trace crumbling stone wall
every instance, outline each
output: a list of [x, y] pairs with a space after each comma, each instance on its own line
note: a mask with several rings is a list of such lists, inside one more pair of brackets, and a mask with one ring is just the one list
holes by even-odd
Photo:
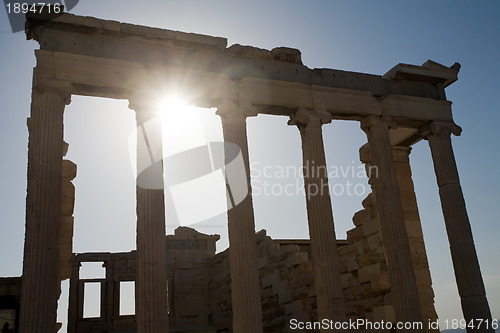
[[[342, 274], [346, 304], [347, 317], [364, 318], [371, 321], [395, 321], [395, 315], [391, 298], [389, 278], [386, 260], [386, 252], [379, 229], [379, 221], [376, 202], [374, 193], [370, 193], [362, 202], [363, 210], [358, 211], [353, 217], [354, 228], [347, 232], [347, 240], [349, 244], [340, 249], [340, 255], [344, 268]], [[427, 321], [436, 321], [437, 317], [434, 305], [434, 296], [419, 214], [411, 174], [409, 159], [410, 147], [393, 147], [393, 159], [400, 192], [406, 227], [419, 296], [420, 306], [425, 327], [427, 332], [438, 332], [428, 328]], [[360, 149], [360, 160], [365, 163], [368, 171], [370, 167], [370, 153], [368, 145]], [[377, 177], [376, 172], [367, 172], [370, 178]], [[373, 191], [377, 190], [374, 181], [370, 180]]]
[[[62, 165], [62, 185], [61, 216], [59, 234], [59, 278], [61, 281], [71, 278], [71, 265], [70, 261], [72, 254], [74, 219], [73, 214], [74, 210], [75, 192], [75, 187], [72, 182], [77, 173], [77, 168], [76, 164], [69, 160], [63, 158]], [[66, 155], [68, 148], [68, 144], [64, 142], [63, 156]]]
[[9, 325], [9, 329], [14, 333], [18, 332], [19, 322], [20, 294], [21, 296], [21, 277], [2, 277], [0, 280], [0, 328], [6, 323], [10, 324]]
[[365, 318], [371, 321], [394, 321], [394, 310], [391, 305], [390, 294], [390, 288], [384, 248], [381, 241], [377, 211], [375, 207], [374, 196], [372, 192], [362, 203], [364, 209], [357, 212], [353, 217], [354, 228], [347, 232], [347, 238], [348, 244], [340, 249], [340, 257], [343, 264], [342, 280], [344, 288], [344, 295], [346, 302], [346, 312], [348, 318]]
[[[308, 241], [298, 240], [281, 241], [271, 239], [263, 229], [256, 236], [258, 248], [258, 263], [261, 286], [261, 301], [263, 313], [263, 326], [265, 332], [285, 332], [289, 324], [289, 320], [293, 318], [298, 320], [309, 321], [316, 319], [316, 302], [312, 266], [308, 252]], [[209, 300], [212, 324], [220, 332], [232, 332], [230, 327], [232, 320], [231, 305], [229, 261], [229, 249], [216, 255], [211, 262], [211, 280], [209, 284]]]
[[[71, 260], [73, 272], [70, 282], [70, 291], [68, 319], [68, 332], [75, 333], [123, 331], [134, 331], [137, 325], [135, 315], [120, 315], [120, 282], [135, 280], [137, 264], [136, 251], [122, 253], [91, 253], [75, 254]], [[199, 333], [213, 333], [210, 323], [209, 298], [209, 282], [211, 281], [209, 263], [215, 255], [215, 243], [220, 237], [216, 235], [206, 235], [186, 227], [180, 227], [175, 230], [175, 234], [166, 236], [166, 242], [168, 290], [168, 308], [170, 316], [170, 327], [172, 331], [185, 332], [196, 329]], [[83, 318], [84, 295], [84, 284], [90, 282], [100, 282], [102, 295], [100, 316], [93, 318]], [[80, 279], [79, 274], [79, 268], [81, 262], [102, 262], [106, 270], [106, 278]]]
[[175, 235], [167, 235], [167, 257], [168, 291], [170, 314], [170, 327], [195, 327], [199, 328], [203, 327], [208, 329], [210, 323], [209, 296], [210, 267], [209, 262], [215, 255], [215, 243], [221, 237], [218, 235], [208, 235], [200, 233], [191, 228], [184, 227], [180, 227], [175, 230]]

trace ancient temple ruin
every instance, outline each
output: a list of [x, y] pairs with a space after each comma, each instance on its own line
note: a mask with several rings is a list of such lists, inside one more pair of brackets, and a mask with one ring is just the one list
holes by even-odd
[[[53, 20], [42, 15], [28, 16], [26, 36], [39, 42], [33, 76], [31, 114], [28, 120], [29, 140], [25, 249], [22, 280], [0, 281], [0, 292], [19, 308], [19, 333], [53, 333], [57, 331], [56, 313], [61, 281], [71, 277], [68, 332], [233, 332], [237, 333], [288, 332], [291, 319], [310, 321], [327, 319], [338, 323], [354, 318], [400, 322], [425, 322], [435, 319], [434, 298], [409, 162], [410, 146], [423, 139], [428, 141], [433, 160], [463, 313], [466, 320], [491, 317], [452, 148], [450, 134], [459, 135], [462, 130], [452, 121], [451, 102], [446, 99], [445, 88], [457, 80], [459, 64], [447, 67], [430, 60], [421, 65], [398, 64], [382, 76], [331, 69], [310, 69], [302, 64], [300, 50], [283, 47], [267, 50], [241, 45], [227, 46], [227, 40], [223, 38], [152, 28], [87, 17], [65, 14]], [[216, 109], [222, 120], [224, 141], [238, 145], [245, 171], [243, 181], [235, 185], [249, 193], [228, 211], [229, 250], [215, 255], [216, 236], [204, 235], [187, 228], [178, 229], [175, 235], [165, 236], [165, 213], [163, 188], [137, 187], [137, 251], [126, 253], [72, 253], [74, 187], [71, 181], [76, 175], [76, 165], [64, 158], [67, 147], [63, 137], [63, 114], [73, 95], [93, 96], [128, 100], [137, 117], [139, 128], [155, 117], [150, 101], [160, 84], [187, 90], [196, 106]], [[368, 143], [360, 148], [360, 159], [368, 166], [376, 166], [377, 173], [369, 178], [373, 191], [363, 202], [364, 209], [356, 213], [346, 241], [336, 241], [329, 191], [306, 196], [310, 241], [272, 240], [263, 231], [255, 233], [245, 118], [265, 114], [289, 118], [289, 124], [300, 130], [304, 165], [313, 162], [317, 167], [326, 166], [321, 126], [336, 120], [359, 121]], [[78, 279], [80, 262], [103, 261], [107, 278], [98, 281], [103, 287], [100, 318], [82, 319], [82, 285], [90, 281]], [[136, 281], [136, 315], [120, 316], [116, 309], [120, 281]], [[329, 186], [325, 167], [316, 174], [304, 174], [305, 185]], [[414, 332], [431, 331], [425, 327], [408, 330]], [[163, 158], [154, 156], [154, 163]]]

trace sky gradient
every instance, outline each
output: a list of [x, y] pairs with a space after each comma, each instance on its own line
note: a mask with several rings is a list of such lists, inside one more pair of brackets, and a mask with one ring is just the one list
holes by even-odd
[[[281, 45], [301, 50], [303, 63], [310, 68], [330, 68], [382, 75], [398, 63], [421, 64], [430, 59], [449, 67], [457, 61], [462, 65], [458, 81], [446, 89], [447, 98], [453, 102], [454, 121], [463, 128], [462, 136], [452, 138], [454, 150], [493, 318], [500, 318], [500, 268], [498, 264], [500, 226], [498, 214], [500, 179], [498, 168], [500, 157], [498, 126], [500, 122], [499, 66], [500, 52], [500, 1], [494, 1], [276, 1], [254, 1], [240, 2], [223, 0], [151, 1], [147, 2], [107, 0], [82, 0], [71, 12], [75, 14], [162, 28], [225, 37], [229, 46], [236, 43], [270, 49]], [[135, 188], [127, 140], [135, 125], [134, 112], [128, 109], [129, 102], [74, 96], [65, 113], [65, 139], [70, 145], [67, 157], [77, 163], [74, 252], [95, 251], [129, 251], [135, 248]], [[32, 69], [35, 65], [34, 49], [39, 48], [36, 42], [26, 40], [23, 32], [11, 33], [5, 11], [0, 9], [0, 102], [0, 236], [0, 276], [20, 276], [22, 271], [26, 185], [27, 137], [26, 119], [29, 115]], [[441, 320], [461, 318], [460, 306], [429, 148], [425, 140], [414, 145], [410, 158], [435, 293], [436, 309]], [[301, 165], [300, 137], [296, 127], [286, 125], [287, 118], [261, 115], [247, 120], [250, 157], [253, 167], [252, 174], [262, 188], [264, 180], [283, 184], [302, 180], [292, 176], [264, 178], [261, 171]], [[260, 194], [254, 198], [256, 230], [265, 229], [272, 238], [308, 238], [304, 196], [299, 193], [289, 195]], [[335, 121], [322, 127], [328, 166], [352, 170], [359, 166], [358, 148], [366, 142], [366, 135], [361, 131], [357, 122]], [[352, 214], [361, 209], [362, 195], [339, 194], [332, 197], [337, 238], [345, 238], [345, 232], [353, 227]], [[206, 140], [222, 141], [219, 117], [211, 110], [195, 110]], [[223, 215], [195, 226], [201, 232], [222, 234], [219, 251], [228, 245]], [[342, 184], [349, 180], [368, 190], [366, 179], [341, 175], [336, 181]], [[175, 223], [167, 213], [167, 232], [172, 233]], [[169, 139], [165, 144], [175, 150], [175, 140]]]

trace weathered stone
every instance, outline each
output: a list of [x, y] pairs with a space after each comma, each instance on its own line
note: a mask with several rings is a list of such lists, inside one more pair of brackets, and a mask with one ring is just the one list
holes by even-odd
[[68, 180], [64, 180], [62, 183], [62, 190], [61, 211], [61, 215], [64, 216], [71, 216], [73, 215], [75, 196], [75, 188], [73, 184]]
[[371, 218], [366, 211], [367, 210], [361, 210], [357, 212], [356, 212], [353, 217], [352, 220], [355, 226], [360, 226], [370, 219]]
[[356, 282], [356, 280], [353, 275], [354, 274], [349, 273], [345, 273], [341, 275], [342, 280], [342, 284], [344, 288], [345, 290], [345, 288], [353, 286]]
[[372, 287], [374, 291], [379, 292], [389, 291], [390, 290], [389, 277], [388, 272], [384, 271], [379, 271], [381, 272], [374, 272], [370, 275], [370, 279], [371, 287]]
[[288, 303], [285, 307], [285, 311], [287, 314], [291, 314], [298, 313], [303, 311], [303, 304], [302, 300], [297, 300], [289, 304]]
[[367, 239], [368, 245], [371, 250], [373, 250], [377, 249], [380, 245], [381, 242], [379, 234], [378, 233], [367, 237]]
[[379, 228], [379, 223], [377, 218], [373, 218], [364, 222], [362, 226], [363, 234], [365, 237], [372, 235], [379, 232], [380, 226]]
[[250, 46], [245, 46], [238, 44], [235, 44], [226, 49], [226, 51], [229, 54], [237, 56], [252, 57], [256, 58], [269, 59], [269, 60], [273, 58], [271, 51]]
[[355, 257], [350, 257], [347, 261], [347, 269], [349, 272], [356, 271], [360, 268], [359, 267], [358, 265]]
[[75, 177], [76, 179], [77, 172], [77, 168], [76, 164], [69, 160], [63, 160], [62, 163], [63, 163], [62, 170], [62, 177], [66, 179], [73, 180]]
[[296, 266], [302, 263], [307, 263], [308, 261], [308, 257], [306, 252], [297, 252], [288, 256], [286, 260], [286, 266], [289, 267]]
[[379, 273], [381, 270], [381, 265], [382, 264], [379, 263], [364, 267], [363, 267], [359, 269], [358, 274], [359, 281], [360, 283], [369, 282], [371, 281], [371, 277], [373, 273]]
[[278, 48], [273, 48], [271, 51], [272, 56], [274, 60], [284, 61], [302, 65], [301, 54], [301, 52], [297, 49], [290, 48], [286, 47], [276, 47]]
[[362, 239], [363, 239], [363, 230], [360, 228], [355, 228], [348, 231], [347, 232], [347, 240], [352, 243], [353, 243]]
[[381, 322], [382, 320], [386, 322], [396, 322], [396, 317], [393, 306], [391, 305], [383, 305], [385, 306], [381, 306], [373, 308], [373, 320], [377, 322]]

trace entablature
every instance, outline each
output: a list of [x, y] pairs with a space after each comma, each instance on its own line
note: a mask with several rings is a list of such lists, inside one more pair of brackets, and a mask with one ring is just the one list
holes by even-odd
[[301, 108], [323, 110], [328, 111], [334, 119], [359, 120], [368, 115], [377, 115], [394, 118], [399, 128], [392, 137], [402, 142], [413, 141], [415, 130], [433, 120], [452, 120], [451, 103], [445, 99], [444, 87], [456, 80], [459, 68], [458, 63], [449, 68], [429, 60], [421, 66], [398, 64], [383, 76], [330, 69], [311, 69], [301, 64], [300, 51], [281, 47], [270, 51], [242, 45], [227, 47], [227, 39], [140, 26], [67, 14], [50, 21], [40, 15], [27, 17], [27, 36], [40, 42], [40, 50], [36, 50], [37, 64], [34, 73], [34, 87], [38, 86], [61, 89], [72, 94], [122, 99], [128, 99], [138, 91], [149, 91], [151, 96], [168, 93], [182, 94], [190, 104], [207, 108], [218, 107], [223, 100], [244, 101], [258, 107], [258, 113], [289, 116]]

